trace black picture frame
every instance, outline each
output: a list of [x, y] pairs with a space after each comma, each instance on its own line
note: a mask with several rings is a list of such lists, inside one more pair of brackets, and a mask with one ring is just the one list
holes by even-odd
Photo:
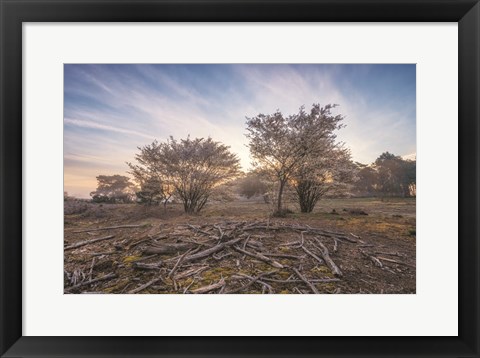
[[[159, 356], [338, 356], [410, 356], [479, 357], [479, 259], [479, 205], [480, 41], [480, 6], [478, 0], [269, 0], [182, 0], [100, 1], [82, 0], [0, 0], [1, 23], [0, 152], [0, 241], [1, 245], [0, 328], [0, 353], [2, 357]], [[459, 90], [459, 309], [459, 337], [203, 337], [40, 337], [22, 336], [22, 22], [112, 22], [124, 22], [176, 21], [269, 22], [458, 22]]]

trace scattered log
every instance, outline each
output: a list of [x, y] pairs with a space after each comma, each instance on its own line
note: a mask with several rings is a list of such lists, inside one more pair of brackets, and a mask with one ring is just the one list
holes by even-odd
[[134, 294], [142, 291], [152, 285], [162, 280], [162, 279], [161, 275], [160, 277], [157, 277], [146, 283], [134, 289], [127, 292], [129, 294]]
[[207, 286], [201, 287], [191, 291], [192, 293], [197, 294], [206, 293], [222, 287], [225, 285], [225, 281], [223, 278], [218, 282]]
[[96, 259], [96, 257], [93, 257], [89, 273], [89, 280], [91, 281], [92, 279], [93, 271]]
[[150, 246], [145, 248], [143, 252], [147, 254], [172, 254], [183, 251], [189, 250], [197, 246], [196, 244], [190, 243], [162, 243], [162, 244]]
[[314, 294], [319, 294], [319, 292], [317, 288], [302, 275], [296, 268], [292, 268], [292, 269], [300, 279], [308, 285]]
[[259, 275], [255, 277], [253, 277], [246, 275], [240, 273], [239, 275], [250, 279], [250, 281], [246, 284], [240, 287], [224, 292], [227, 294], [232, 294], [243, 291], [252, 285], [256, 282], [263, 277], [279, 272], [275, 270], [274, 271], [270, 271]]
[[134, 269], [143, 270], [159, 270], [161, 267], [162, 263], [160, 260], [160, 262], [148, 264], [149, 263], [138, 262], [134, 262], [133, 261], [132, 266]]
[[303, 246], [301, 248], [309, 255], [319, 262], [321, 264], [325, 263], [324, 262], [324, 260], [323, 260], [313, 253]]
[[176, 280], [178, 280], [186, 278], [193, 275], [196, 275], [210, 268], [207, 266], [203, 266], [205, 267], [202, 267], [194, 269], [190, 269], [177, 274], [174, 278]]
[[[304, 282], [301, 280], [294, 279], [286, 280], [278, 279], [268, 278], [263, 278], [264, 281], [272, 282], [285, 283], [293, 283]], [[341, 280], [337, 278], [326, 278], [324, 279], [314, 279], [308, 280], [311, 282], [316, 283], [320, 283], [337, 282]]]
[[334, 246], [333, 251], [334, 252], [336, 253], [338, 250], [338, 240], [335, 238], [333, 238], [334, 242]]
[[415, 268], [415, 266], [410, 264], [406, 263], [391, 259], [382, 257], [379, 256], [378, 259], [381, 260], [388, 262], [397, 264], [402, 265], [413, 268]]
[[200, 228], [190, 224], [187, 224], [183, 226], [186, 226], [193, 230], [209, 237], [211, 236], [211, 234], [205, 231], [200, 229]]
[[212, 254], [222, 250], [225, 247], [233, 245], [238, 242], [245, 239], [244, 237], [241, 237], [230, 240], [231, 241], [221, 243], [213, 247], [200, 252], [196, 254], [187, 256], [184, 260], [185, 263], [193, 261], [210, 256]]
[[375, 251], [375, 254], [379, 254], [392, 256], [401, 257], [406, 257], [406, 255], [404, 254], [402, 254], [398, 252], [389, 252]]
[[113, 254], [118, 254], [118, 251], [107, 251], [105, 252], [97, 252], [87, 253], [88, 255], [96, 257], [94, 256], [105, 256]]
[[177, 262], [169, 273], [167, 277], [171, 277], [175, 272], [181, 264], [185, 258], [192, 250], [191, 249], [186, 252], [179, 258]]
[[367, 253], [364, 251], [360, 249], [360, 251], [362, 254], [363, 255], [369, 259], [374, 263], [374, 265], [380, 268], [384, 267], [383, 266], [382, 262], [376, 257]]
[[229, 252], [227, 253], [223, 254], [225, 255], [221, 255], [213, 254], [212, 256], [214, 259], [219, 261], [226, 257], [233, 255], [233, 253]]
[[[389, 259], [389, 255], [403, 257], [399, 254], [379, 251], [375, 253], [386, 257], [376, 257], [367, 252], [362, 252], [362, 247], [374, 246], [361, 240], [358, 236], [347, 233], [333, 232], [308, 226], [275, 222], [270, 223], [260, 222], [252, 223], [227, 221], [211, 225], [194, 226], [189, 224], [172, 227], [173, 232], [162, 232], [164, 240], [156, 242], [152, 236], [146, 237], [140, 230], [127, 239], [120, 252], [102, 250], [102, 241], [115, 237], [95, 238], [75, 243], [65, 243], [65, 250], [101, 242], [89, 250], [73, 251], [72, 260], [66, 255], [66, 263], [71, 264], [81, 263], [78, 267], [69, 267], [73, 270], [71, 287], [65, 287], [65, 293], [105, 279], [104, 284], [93, 285], [88, 291], [100, 291], [112, 285], [107, 280], [115, 276], [108, 275], [92, 280], [93, 272], [100, 272], [100, 265], [107, 264], [111, 265], [113, 261], [103, 262], [94, 256], [103, 255], [115, 255], [118, 262], [125, 253], [133, 258], [141, 253], [145, 256], [127, 265], [117, 265], [117, 273], [123, 272], [126, 285], [122, 285], [121, 292], [136, 293], [152, 287], [162, 292], [191, 293], [206, 293], [211, 292], [228, 294], [252, 291], [252, 287], [258, 287], [262, 293], [271, 293], [286, 290], [290, 292], [311, 293], [325, 292], [323, 287], [315, 284], [325, 282], [338, 282], [340, 278], [321, 278], [309, 279], [308, 271], [304, 271], [302, 267], [310, 268], [319, 263], [327, 265], [336, 276], [344, 276], [330, 256], [332, 252], [337, 252], [341, 242], [354, 243], [361, 253], [383, 270], [395, 273], [389, 269], [387, 262], [411, 267], [415, 266], [397, 260]], [[228, 267], [222, 280], [213, 283], [208, 281], [208, 286], [189, 291], [193, 284], [201, 279], [203, 271], [217, 267], [216, 260], [222, 260], [230, 255], [228, 260], [223, 261]], [[292, 274], [272, 276], [273, 271], [262, 274], [263, 266], [259, 261], [264, 262], [278, 269], [292, 269]], [[250, 276], [242, 273], [236, 273], [235, 260], [240, 268], [254, 269], [256, 265], [262, 266], [258, 273]], [[137, 270], [150, 270], [154, 276], [144, 279], [146, 275], [134, 273], [128, 281], [132, 271], [127, 266]], [[271, 239], [281, 231], [278, 244], [274, 245]], [[160, 261], [151, 258], [161, 254], [166, 254], [165, 260]], [[90, 230], [107, 230], [121, 227], [113, 227], [84, 230], [91, 235]], [[278, 258], [290, 259], [289, 265], [281, 264]], [[279, 247], [291, 246], [291, 252], [285, 253]], [[281, 243], [287, 236], [294, 242]], [[323, 242], [329, 242], [333, 242], [328, 250]], [[301, 266], [290, 267], [290, 262]], [[182, 281], [189, 277], [194, 277], [186, 281]], [[291, 239], [298, 235], [298, 240]], [[81, 261], [75, 258], [80, 255]], [[166, 277], [172, 279], [165, 282]]]
[[121, 225], [119, 226], [115, 226], [99, 228], [84, 229], [82, 230], [73, 231], [73, 233], [77, 233], [90, 232], [108, 230], [118, 229], [127, 228], [137, 228], [143, 226], [141, 225]]
[[65, 288], [68, 290], [72, 290], [77, 289], [84, 286], [92, 284], [98, 282], [114, 278], [118, 277], [117, 276], [117, 275], [113, 273], [111, 273], [104, 276], [91, 280], [80, 283], [70, 287]]
[[262, 252], [263, 255], [269, 257], [277, 257], [291, 259], [296, 259], [300, 260], [306, 257], [307, 256], [300, 256], [296, 255], [284, 254], [268, 253]]
[[328, 249], [327, 248], [317, 237], [314, 238], [320, 247], [320, 252], [322, 257], [327, 265], [331, 270], [334, 275], [339, 276], [343, 276], [343, 274], [334, 261], [330, 258]]
[[77, 248], [83, 246], [98, 242], [114, 238], [116, 236], [114, 235], [110, 235], [105, 237], [88, 240], [83, 241], [64, 247], [64, 250], [69, 250]]
[[233, 246], [233, 249], [239, 252], [244, 254], [258, 259], [259, 260], [263, 261], [272, 266], [276, 268], [284, 268], [284, 266], [278, 262], [263, 255], [259, 253], [247, 251], [242, 249], [237, 246]]

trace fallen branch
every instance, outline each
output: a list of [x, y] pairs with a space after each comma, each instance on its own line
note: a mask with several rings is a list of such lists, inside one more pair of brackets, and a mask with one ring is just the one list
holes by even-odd
[[278, 268], [284, 268], [284, 266], [278, 262], [263, 255], [259, 253], [247, 251], [242, 249], [237, 246], [233, 246], [233, 249], [244, 254], [258, 259], [259, 260], [263, 261], [272, 266]]
[[201, 287], [191, 291], [191, 292], [195, 294], [199, 294], [206, 293], [219, 288], [223, 287], [225, 284], [225, 280], [222, 278], [219, 282], [207, 286]]
[[176, 280], [178, 280], [186, 278], [190, 276], [198, 274], [210, 268], [208, 266], [204, 266], [196, 269], [190, 269], [182, 272], [178, 274], [173, 278]]
[[98, 282], [117, 277], [117, 275], [113, 273], [111, 273], [104, 276], [91, 280], [69, 287], [65, 288], [68, 290], [72, 290], [75, 289], [88, 285]]
[[145, 284], [138, 287], [134, 289], [127, 292], [129, 294], [134, 294], [140, 292], [145, 289], [163, 279], [161, 278], [163, 277], [157, 277], [146, 283]]
[[184, 260], [185, 258], [192, 250], [190, 249], [182, 255], [172, 269], [169, 273], [167, 277], [171, 277], [174, 273], [179, 267]]
[[221, 243], [213, 247], [200, 252], [196, 254], [187, 256], [184, 260], [184, 262], [189, 262], [197, 260], [211, 255], [214, 253], [221, 251], [225, 247], [233, 245], [238, 242], [245, 239], [246, 238], [240, 237], [229, 241]]
[[163, 243], [165, 244], [151, 246], [147, 247], [143, 250], [144, 253], [149, 254], [173, 254], [178, 252], [181, 251], [189, 250], [197, 246], [196, 244], [190, 243]]
[[69, 250], [74, 249], [79, 247], [106, 240], [111, 239], [115, 237], [114, 235], [110, 235], [105, 237], [82, 241], [68, 246], [64, 247], [64, 250]]
[[[293, 279], [287, 280], [276, 279], [268, 278], [263, 278], [264, 281], [272, 282], [285, 283], [295, 283], [302, 282], [302, 280]], [[310, 282], [317, 283], [321, 283], [336, 282], [341, 281], [340, 279], [336, 278], [328, 278], [324, 279], [313, 279], [309, 280]]]
[[320, 247], [320, 252], [322, 257], [329, 268], [330, 268], [334, 275], [339, 276], [343, 276], [343, 274], [334, 261], [330, 258], [328, 249], [327, 248], [319, 239], [315, 237], [314, 239], [315, 239]]
[[96, 257], [93, 257], [89, 273], [89, 280], [91, 281], [92, 279], [93, 271], [96, 259]]
[[262, 254], [265, 256], [272, 257], [277, 257], [291, 259], [299, 259], [299, 260], [304, 258], [307, 256], [299, 256], [295, 255], [283, 254], [267, 253], [263, 252]]
[[377, 257], [370, 255], [364, 251], [360, 249], [361, 254], [368, 258], [373, 262], [375, 266], [382, 268], [383, 266], [382, 262], [380, 261], [379, 260]]
[[120, 226], [115, 226], [100, 228], [96, 228], [88, 229], [73, 231], [73, 233], [77, 233], [90, 232], [108, 230], [118, 229], [125, 228], [137, 228], [143, 226], [141, 225], [122, 225]]
[[[245, 277], [250, 279], [250, 281], [246, 284], [238, 288], [225, 292], [223, 293], [229, 294], [233, 294], [242, 291], [247, 288], [254, 284], [256, 282], [263, 277], [270, 275], [274, 273], [279, 272], [275, 270], [273, 271], [267, 272], [259, 275], [255, 277], [253, 277], [243, 274], [240, 273], [237, 275]], [[272, 289], [271, 287], [270, 285], [270, 289]]]
[[308, 285], [314, 294], [319, 294], [319, 292], [317, 288], [302, 275], [296, 268], [292, 268], [292, 269], [301, 280]]
[[301, 248], [309, 255], [315, 259], [321, 264], [325, 263], [324, 262], [324, 260], [323, 260], [313, 253], [307, 249], [303, 246]]
[[379, 254], [392, 256], [401, 257], [406, 257], [406, 255], [405, 254], [401, 254], [398, 252], [388, 252], [376, 251], [375, 254]]
[[417, 268], [413, 265], [402, 262], [391, 259], [386, 258], [382, 257], [379, 256], [378, 259], [381, 260], [388, 262], [389, 262], [401, 265], [407, 266], [413, 268]]
[[151, 264], [139, 262], [134, 262], [133, 261], [132, 266], [134, 269], [145, 270], [159, 270], [161, 267], [162, 262], [160, 261], [160, 262]]

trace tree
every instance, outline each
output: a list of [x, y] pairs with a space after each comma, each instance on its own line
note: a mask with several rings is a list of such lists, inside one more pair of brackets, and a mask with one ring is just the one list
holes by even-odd
[[416, 196], [416, 160], [405, 160], [404, 163], [404, 195], [407, 196]]
[[265, 182], [261, 176], [253, 172], [249, 172], [245, 177], [240, 180], [239, 187], [239, 191], [240, 195], [244, 196], [249, 199], [252, 197], [259, 195], [263, 195], [267, 192], [268, 188], [267, 184]]
[[183, 202], [185, 213], [197, 213], [203, 208], [215, 187], [225, 183], [239, 174], [240, 165], [237, 157], [229, 151], [229, 147], [214, 141], [210, 138], [182, 139], [178, 141], [171, 137], [168, 141], [163, 143], [155, 142], [151, 145], [139, 148], [141, 152], [135, 158], [141, 163], [135, 167], [129, 164], [132, 170], [136, 167], [139, 181], [149, 177], [153, 173], [158, 174], [160, 178], [172, 188], [174, 194]]
[[168, 201], [171, 197], [174, 189], [170, 178], [161, 159], [160, 155], [161, 145], [155, 140], [151, 145], [147, 145], [142, 148], [138, 147], [140, 152], [134, 156], [137, 164], [127, 163], [131, 170], [130, 172], [140, 189], [136, 194], [140, 202], [149, 205], [163, 203], [165, 209]]
[[109, 176], [107, 175], [100, 175], [96, 177], [97, 181], [97, 187], [96, 191], [90, 193], [91, 198], [95, 202], [107, 202], [111, 203], [122, 202], [126, 203], [132, 201], [133, 191], [133, 185], [128, 177], [119, 175], [118, 174]]
[[301, 211], [305, 213], [312, 212], [315, 206], [320, 199], [326, 195], [341, 195], [347, 192], [354, 180], [355, 176], [355, 168], [348, 150], [332, 142], [330, 146], [325, 146], [323, 155], [321, 157], [309, 158], [294, 174], [292, 182]]
[[282, 197], [288, 181], [312, 158], [319, 158], [325, 155], [325, 150], [330, 147], [330, 143], [335, 141], [336, 136], [333, 132], [343, 127], [341, 123], [343, 116], [339, 115], [333, 115], [332, 111], [337, 105], [327, 105], [321, 108], [319, 104], [314, 104], [308, 114], [302, 106], [297, 114], [285, 116], [279, 111], [270, 115], [260, 114], [252, 118], [247, 118], [247, 136], [251, 155], [254, 160], [254, 165], [260, 169], [270, 171], [278, 183], [276, 211], [282, 212]]
[[377, 158], [375, 162], [378, 178], [379, 191], [384, 195], [405, 197], [410, 196], [415, 193], [416, 179], [416, 161], [406, 160], [388, 152], [384, 152]]
[[355, 189], [356, 195], [365, 196], [375, 196], [377, 192], [378, 188], [378, 183], [377, 171], [373, 165], [366, 165], [359, 162], [355, 163], [357, 171], [357, 179], [355, 182]]

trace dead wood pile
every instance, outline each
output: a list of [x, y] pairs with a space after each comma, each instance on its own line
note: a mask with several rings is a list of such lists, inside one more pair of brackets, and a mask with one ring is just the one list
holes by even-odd
[[338, 260], [342, 261], [339, 253], [343, 250], [357, 250], [361, 257], [379, 270], [394, 271], [386, 265], [400, 265], [408, 270], [414, 266], [406, 262], [383, 257], [387, 255], [402, 257], [399, 253], [375, 251], [375, 247], [354, 234], [335, 232], [303, 225], [263, 222], [244, 222], [226, 221], [215, 224], [195, 225], [186, 224], [169, 227], [155, 234], [138, 237], [133, 235], [116, 238], [116, 230], [138, 230], [139, 226], [129, 225], [79, 230], [74, 234], [85, 233], [93, 236], [100, 232], [108, 231], [111, 235], [87, 239], [77, 235], [78, 240], [65, 245], [65, 262], [64, 279], [65, 293], [177, 293], [181, 294], [212, 293], [232, 294], [237, 293], [341, 293], [336, 285], [346, 277]]

